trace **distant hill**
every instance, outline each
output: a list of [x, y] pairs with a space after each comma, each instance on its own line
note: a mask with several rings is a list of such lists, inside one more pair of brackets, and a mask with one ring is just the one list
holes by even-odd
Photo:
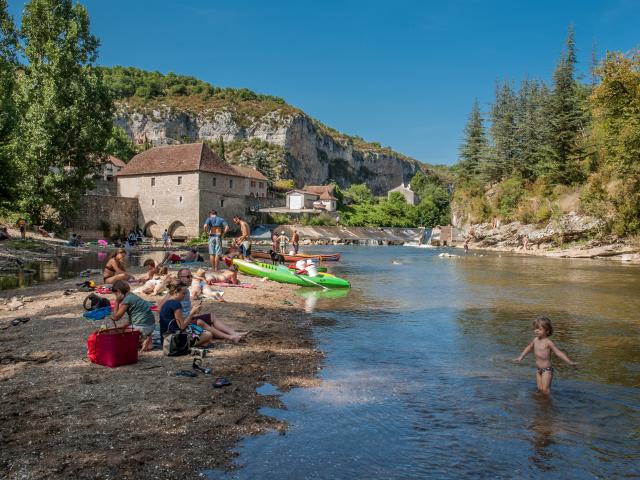
[[307, 184], [322, 184], [334, 181], [343, 188], [355, 183], [367, 183], [375, 194], [382, 194], [403, 182], [408, 183], [416, 172], [434, 173], [433, 167], [373, 142], [339, 132], [310, 117], [301, 110], [286, 103], [282, 98], [256, 93], [247, 89], [218, 88], [194, 77], [145, 71], [130, 67], [102, 67], [104, 77], [116, 101], [115, 123], [123, 128], [138, 145], [149, 144], [155, 145], [205, 141], [219, 151], [224, 151], [225, 158], [233, 164], [255, 166], [272, 180], [293, 179], [297, 187]]

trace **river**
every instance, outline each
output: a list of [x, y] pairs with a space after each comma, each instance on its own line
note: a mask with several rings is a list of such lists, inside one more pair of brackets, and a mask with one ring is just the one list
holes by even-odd
[[[399, 247], [343, 247], [343, 259], [332, 271], [351, 280], [353, 287], [344, 298], [313, 298], [306, 294], [309, 307], [333, 322], [319, 322], [313, 329], [320, 348], [327, 353], [319, 387], [295, 389], [279, 395], [287, 409], [262, 409], [263, 413], [286, 420], [290, 426], [285, 436], [274, 433], [245, 439], [238, 448], [237, 469], [229, 473], [205, 472], [212, 478], [244, 479], [257, 478], [311, 479], [374, 478], [614, 478], [640, 476], [640, 268], [590, 260], [566, 260], [492, 254], [471, 254], [450, 258], [439, 257], [440, 250]], [[577, 371], [555, 359], [556, 372], [550, 399], [536, 395], [534, 362], [530, 355], [520, 366], [511, 362], [533, 337], [532, 320], [543, 313], [553, 319], [555, 343], [580, 365]], [[267, 384], [258, 391], [265, 394], [280, 394]]]

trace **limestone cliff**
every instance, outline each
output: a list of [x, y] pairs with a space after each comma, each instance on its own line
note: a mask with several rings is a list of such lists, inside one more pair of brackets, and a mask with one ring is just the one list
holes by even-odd
[[227, 159], [233, 163], [255, 164], [261, 155], [273, 168], [276, 178], [292, 178], [298, 187], [308, 184], [324, 184], [333, 180], [342, 187], [347, 187], [353, 183], [367, 183], [374, 193], [380, 195], [404, 182], [408, 182], [418, 170], [426, 171], [426, 166], [415, 160], [373, 143], [368, 143], [356, 137], [349, 137], [326, 127], [308, 116], [303, 112], [287, 105], [274, 104], [269, 108], [240, 109], [235, 104], [210, 106], [202, 105], [197, 108], [174, 101], [159, 101], [143, 104], [125, 99], [118, 102], [115, 123], [126, 131], [134, 141], [140, 144], [146, 141], [156, 145], [199, 141], [203, 140], [215, 142], [222, 138], [227, 145]]

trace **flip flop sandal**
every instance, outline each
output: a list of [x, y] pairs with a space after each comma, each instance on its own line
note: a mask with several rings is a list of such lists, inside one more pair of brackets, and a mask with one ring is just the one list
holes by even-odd
[[195, 372], [187, 370], [178, 370], [175, 375], [181, 377], [185, 377], [194, 378], [198, 376]]
[[14, 326], [17, 326], [21, 324], [26, 323], [30, 321], [30, 318], [28, 317], [18, 317], [20, 318], [16, 318], [10, 323]]
[[221, 388], [225, 386], [231, 385], [231, 383], [228, 379], [220, 377], [221, 378], [217, 378], [212, 384], [214, 388]]
[[192, 368], [195, 370], [199, 371], [204, 374], [211, 374], [213, 369], [209, 368], [203, 368], [201, 365], [201, 359], [195, 358], [194, 357]]

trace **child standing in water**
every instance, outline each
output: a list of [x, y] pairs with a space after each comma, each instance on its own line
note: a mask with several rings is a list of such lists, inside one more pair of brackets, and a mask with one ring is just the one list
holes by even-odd
[[544, 316], [535, 319], [533, 323], [535, 338], [525, 348], [519, 357], [514, 360], [519, 363], [527, 354], [533, 350], [535, 355], [537, 370], [536, 378], [538, 390], [542, 393], [546, 395], [550, 394], [550, 389], [554, 370], [551, 363], [551, 352], [568, 364], [573, 366], [577, 365], [549, 339], [553, 332], [553, 328], [550, 319]]

